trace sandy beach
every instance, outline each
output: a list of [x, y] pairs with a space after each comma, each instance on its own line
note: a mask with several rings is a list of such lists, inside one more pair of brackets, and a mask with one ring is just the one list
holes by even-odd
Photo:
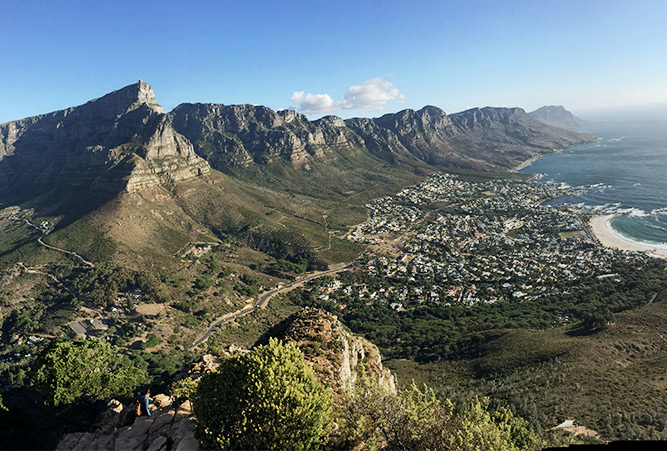
[[634, 241], [624, 237], [616, 232], [612, 227], [610, 223], [613, 218], [620, 215], [609, 214], [611, 215], [603, 215], [593, 216], [590, 220], [590, 227], [593, 233], [603, 246], [622, 250], [637, 251], [641, 251], [646, 252], [655, 257], [667, 259], [667, 245], [663, 245], [651, 244]]

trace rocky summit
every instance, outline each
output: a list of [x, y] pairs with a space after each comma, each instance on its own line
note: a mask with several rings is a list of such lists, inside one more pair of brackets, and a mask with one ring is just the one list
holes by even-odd
[[196, 155], [190, 142], [174, 130], [167, 115], [157, 103], [152, 88], [140, 80], [139, 82], [90, 101], [83, 105], [0, 125], [0, 186], [6, 189], [29, 185], [83, 185], [102, 190], [137, 190], [152, 185], [177, 181], [206, 174], [209, 170], [208, 164]]

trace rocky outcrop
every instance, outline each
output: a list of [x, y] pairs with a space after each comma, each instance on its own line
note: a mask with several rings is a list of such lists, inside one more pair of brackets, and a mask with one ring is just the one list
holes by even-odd
[[337, 150], [349, 149], [359, 145], [359, 140], [347, 130], [340, 118], [330, 117], [311, 122], [303, 115], [292, 110], [284, 110], [276, 112], [266, 107], [249, 105], [191, 104], [181, 104], [169, 115], [173, 120], [174, 128], [193, 142], [196, 153], [206, 159], [216, 168], [223, 170], [227, 167], [245, 167], [253, 163], [268, 164], [280, 159], [299, 165], [313, 158], [324, 159], [335, 159]]
[[58, 444], [56, 450], [79, 450], [83, 451], [92, 450], [124, 451], [132, 450], [169, 451], [195, 451], [199, 449], [199, 444], [195, 436], [196, 421], [193, 415], [190, 401], [186, 401], [179, 406], [172, 406], [170, 398], [164, 395], [158, 395], [153, 398], [154, 402], [151, 406], [152, 416], [134, 417], [134, 405], [123, 407], [121, 403], [115, 400], [110, 401], [102, 421], [97, 425], [94, 432], [83, 432], [67, 434]]
[[528, 113], [530, 116], [552, 126], [558, 127], [570, 130], [578, 130], [590, 123], [575, 116], [569, 111], [565, 109], [562, 105], [558, 106], [550, 105], [552, 106], [543, 106], [534, 111]]
[[[393, 374], [383, 366], [378, 348], [367, 340], [352, 333], [343, 326], [336, 317], [321, 310], [306, 308], [286, 319], [266, 337], [275, 336], [287, 342], [296, 344], [303, 353], [306, 361], [312, 365], [319, 380], [330, 387], [335, 404], [341, 406], [346, 403], [346, 396], [361, 377], [370, 378], [388, 393], [396, 394], [396, 386]], [[56, 450], [127, 450], [182, 451], [199, 449], [199, 444], [195, 437], [196, 422], [190, 400], [176, 406], [172, 405], [172, 398], [159, 394], [153, 397], [151, 407], [152, 417], [135, 417], [133, 403], [125, 406], [115, 399], [109, 402], [100, 422], [88, 432], [71, 433], [64, 436], [57, 446]], [[248, 351], [231, 345], [228, 350], [224, 350], [220, 356], [206, 355], [200, 361], [181, 373], [178, 378], [189, 378], [196, 380], [205, 374], [216, 370], [222, 359]]]
[[208, 164], [196, 155], [190, 143], [173, 129], [170, 121], [156, 101], [152, 88], [147, 83], [139, 82], [79, 106], [0, 125], [0, 186], [13, 187], [20, 185], [83, 185], [102, 190], [134, 190], [151, 185], [180, 180], [205, 174], [209, 169]]
[[314, 368], [318, 379], [332, 388], [335, 397], [340, 401], [362, 376], [372, 378], [388, 392], [395, 393], [396, 389], [394, 377], [390, 371], [382, 365], [379, 349], [367, 340], [350, 332], [336, 317], [321, 310], [306, 308], [291, 316], [280, 326], [274, 335], [287, 342], [295, 343], [304, 354], [305, 358]]

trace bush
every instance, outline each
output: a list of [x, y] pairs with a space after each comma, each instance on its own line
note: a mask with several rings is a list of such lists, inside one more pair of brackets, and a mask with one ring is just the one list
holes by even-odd
[[312, 368], [304, 360], [301, 351], [293, 344], [286, 345], [275, 339], [271, 339], [268, 345], [256, 347], [251, 353], [240, 355], [224, 360], [218, 370], [203, 377], [198, 386], [194, 407], [198, 419], [197, 434], [204, 449], [287, 449], [294, 450], [319, 449], [326, 441], [326, 435], [331, 409], [331, 399], [326, 388], [317, 381]]
[[31, 375], [31, 383], [45, 394], [45, 403], [52, 406], [65, 405], [80, 401], [86, 402], [106, 399], [115, 396], [130, 396], [135, 386], [144, 381], [146, 377], [145, 371], [131, 366], [127, 359], [119, 358], [117, 350], [103, 340], [54, 341], [38, 355], [35, 361]]

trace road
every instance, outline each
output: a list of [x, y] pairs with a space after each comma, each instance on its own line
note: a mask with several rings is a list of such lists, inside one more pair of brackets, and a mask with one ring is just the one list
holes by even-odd
[[323, 271], [314, 272], [290, 283], [285, 286], [277, 288], [262, 294], [254, 305], [247, 307], [214, 321], [205, 333], [193, 343], [192, 348], [196, 347], [207, 341], [216, 331], [219, 327], [246, 315], [260, 308], [265, 308], [268, 304], [271, 298], [278, 294], [282, 294], [290, 291], [312, 280], [329, 275], [344, 271], [350, 270], [354, 268], [353, 264], [346, 264], [344, 266]]
[[48, 231], [41, 228], [37, 226], [27, 219], [18, 217], [11, 215], [10, 219], [18, 221], [22, 221], [29, 226], [43, 234], [36, 240], [39, 244], [49, 249], [59, 252], [71, 255], [79, 259], [83, 264], [92, 268], [95, 266], [92, 262], [86, 260], [82, 256], [75, 252], [53, 246], [46, 243], [41, 239], [48, 234]]

